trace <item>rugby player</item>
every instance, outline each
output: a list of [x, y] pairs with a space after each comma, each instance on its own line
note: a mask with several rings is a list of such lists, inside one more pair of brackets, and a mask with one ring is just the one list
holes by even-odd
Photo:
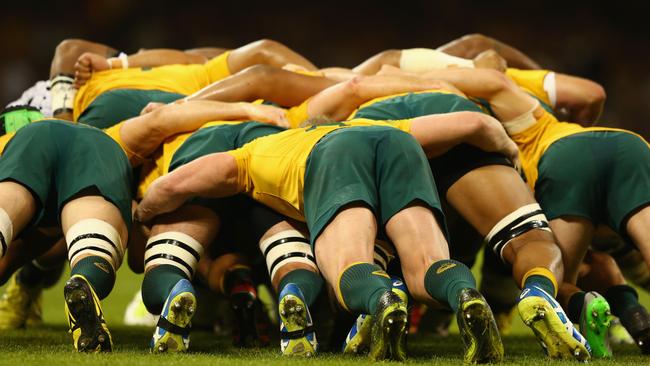
[[[540, 106], [537, 100], [527, 94], [501, 73], [485, 70], [458, 69], [430, 72], [427, 76], [448, 80], [470, 95], [487, 99], [494, 112], [503, 122], [504, 126], [521, 150], [523, 165], [529, 184], [547, 215], [551, 218], [551, 225], [562, 250], [565, 269], [565, 282], [575, 285], [579, 267], [592, 240], [596, 225], [604, 224], [632, 242], [644, 257], [646, 264], [650, 264], [650, 241], [644, 229], [650, 219], [648, 187], [650, 183], [649, 167], [650, 151], [647, 143], [642, 137], [625, 130], [601, 127], [584, 128], [577, 124], [559, 121]], [[618, 304], [612, 310], [621, 320], [644, 353], [648, 353], [648, 339], [650, 332], [650, 321], [646, 309], [639, 305], [636, 292], [629, 286], [615, 287], [606, 292], [609, 302]], [[563, 299], [574, 322], [578, 322], [588, 300], [583, 292], [569, 285]], [[598, 317], [607, 317], [602, 308], [597, 313]], [[604, 344], [602, 354], [609, 354]]]
[[56, 227], [61, 229], [65, 238], [71, 269], [71, 276], [64, 288], [65, 307], [75, 350], [82, 352], [111, 351], [112, 339], [103, 317], [100, 301], [109, 294], [114, 284], [116, 271], [121, 263], [126, 244], [131, 220], [130, 169], [127, 158], [118, 145], [101, 131], [87, 126], [79, 126], [57, 120], [43, 120], [2, 136], [3, 153], [0, 159], [0, 203], [2, 256], [8, 251], [13, 240], [39, 227]]

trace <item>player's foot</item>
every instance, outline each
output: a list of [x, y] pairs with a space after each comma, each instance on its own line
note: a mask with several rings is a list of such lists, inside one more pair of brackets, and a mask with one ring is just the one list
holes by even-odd
[[379, 299], [377, 308], [372, 318], [371, 340], [369, 350], [369, 356], [372, 361], [387, 360], [404, 361], [406, 357], [407, 318], [408, 318], [406, 303], [393, 291], [387, 291]]
[[620, 320], [634, 340], [634, 341], [644, 354], [650, 354], [650, 316], [644, 306], [639, 305], [625, 311]]
[[196, 310], [197, 303], [194, 289], [190, 281], [186, 279], [181, 279], [175, 284], [166, 300], [151, 341], [151, 352], [155, 353], [172, 352], [184, 352], [188, 349], [190, 340], [191, 320]]
[[459, 309], [456, 315], [458, 325], [465, 348], [464, 361], [465, 364], [485, 363], [494, 363], [502, 361], [504, 353], [504, 347], [492, 312], [484, 297], [475, 289], [468, 288], [463, 289], [459, 297]]
[[590, 356], [588, 345], [585, 339], [573, 326], [557, 301], [550, 295], [543, 290], [535, 286], [525, 287], [519, 298], [518, 308], [520, 316], [525, 324], [532, 329], [537, 338], [546, 352], [551, 358], [560, 359], [575, 359], [581, 361], [585, 361], [589, 360]]
[[0, 330], [8, 330], [21, 328], [27, 325], [37, 325], [42, 323], [41, 310], [41, 299], [42, 289], [39, 287], [32, 289], [29, 288], [17, 280], [17, 274], [14, 274], [10, 279], [5, 291], [0, 301]]
[[610, 344], [631, 344], [629, 345], [635, 344], [633, 339], [625, 328], [621, 323], [619, 319], [615, 317], [613, 317], [610, 327], [609, 332], [609, 338]]
[[258, 334], [257, 323], [257, 312], [258, 306], [256, 290], [252, 283], [243, 283], [233, 287], [230, 293], [230, 302], [235, 318], [235, 324], [233, 328], [233, 345], [237, 347], [252, 347], [261, 345]]
[[[343, 354], [360, 354], [368, 352], [369, 350], [371, 340], [372, 316], [367, 314], [360, 314], [348, 333], [343, 346]], [[405, 304], [408, 304], [408, 291], [404, 283], [401, 279], [392, 276], [392, 291], [400, 297]]]
[[103, 316], [100, 302], [92, 287], [84, 277], [80, 275], [73, 275], [66, 283], [64, 289], [65, 309], [68, 319], [70, 329], [69, 330], [72, 335], [75, 349], [80, 352], [108, 352], [112, 350], [112, 339]]
[[288, 283], [282, 290], [280, 294], [279, 309], [281, 322], [280, 326], [281, 338], [281, 350], [283, 355], [309, 357], [314, 355], [317, 349], [317, 342], [312, 320], [310, 313], [300, 289], [294, 283]]
[[586, 338], [591, 348], [591, 352], [592, 356], [600, 358], [612, 357], [612, 351], [609, 342], [608, 333], [612, 318], [609, 304], [605, 299], [596, 292], [586, 292], [580, 318], [580, 331]]
[[138, 290], [129, 304], [128, 304], [124, 314], [124, 324], [131, 326], [155, 326], [157, 323], [158, 317], [148, 312], [144, 303], [142, 299], [142, 295], [140, 290]]

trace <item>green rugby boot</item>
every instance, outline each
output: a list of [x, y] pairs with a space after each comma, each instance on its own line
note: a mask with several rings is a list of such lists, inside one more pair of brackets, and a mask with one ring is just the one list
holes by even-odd
[[610, 307], [607, 301], [600, 295], [596, 291], [586, 292], [580, 318], [580, 331], [586, 338], [591, 348], [591, 353], [593, 357], [604, 358], [612, 357], [612, 351], [609, 342], [608, 332], [612, 321], [612, 317]]

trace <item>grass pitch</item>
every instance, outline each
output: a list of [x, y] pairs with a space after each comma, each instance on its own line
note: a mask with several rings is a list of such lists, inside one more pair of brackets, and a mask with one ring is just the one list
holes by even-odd
[[[44, 326], [0, 333], [0, 365], [14, 365], [18, 366], [103, 365], [117, 366], [124, 365], [180, 365], [185, 366], [226, 364], [230, 366], [254, 364], [283, 365], [294, 362], [300, 365], [356, 365], [369, 362], [366, 358], [348, 357], [333, 353], [321, 353], [313, 359], [290, 360], [279, 355], [278, 343], [274, 341], [269, 348], [240, 350], [230, 346], [230, 337], [207, 332], [193, 332], [190, 353], [181, 355], [150, 355], [148, 345], [153, 329], [142, 327], [128, 327], [123, 325], [123, 311], [133, 295], [139, 288], [142, 277], [131, 273], [125, 265], [119, 272], [115, 288], [110, 296], [103, 303], [103, 309], [114, 339], [114, 353], [89, 355], [74, 353], [64, 314], [62, 288], [65, 277], [54, 287], [44, 292]], [[409, 340], [409, 360], [405, 363], [416, 365], [457, 365], [462, 363], [462, 343], [453, 325], [451, 336], [443, 338], [413, 336]], [[503, 364], [539, 366], [543, 363], [575, 365], [575, 362], [552, 361], [544, 357], [531, 332], [515, 317], [513, 335], [505, 337], [506, 358]], [[650, 365], [650, 356], [642, 356], [634, 345], [614, 346], [614, 360], [593, 360], [593, 365]], [[642, 292], [642, 302], [650, 307], [650, 296]], [[321, 334], [321, 340], [326, 336]]]

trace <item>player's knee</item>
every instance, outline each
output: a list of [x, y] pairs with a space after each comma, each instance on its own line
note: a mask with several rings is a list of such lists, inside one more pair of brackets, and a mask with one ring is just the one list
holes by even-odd
[[152, 236], [147, 242], [144, 255], [144, 268], [146, 272], [157, 266], [164, 265], [169, 265], [174, 267], [183, 272], [187, 279], [192, 279], [198, 263], [203, 252], [203, 247], [197, 240], [186, 234], [179, 232], [165, 232], [160, 234]]
[[103, 257], [111, 266], [113, 271], [117, 271], [121, 264], [124, 254], [122, 240], [118, 231], [110, 224], [102, 220], [90, 218], [92, 219], [83, 219], [71, 226], [65, 234], [68, 252], [68, 258], [71, 266], [83, 257], [92, 256]]
[[318, 272], [315, 258], [309, 241], [303, 234], [296, 230], [287, 230], [279, 232], [265, 239], [260, 242], [259, 247], [266, 261], [268, 271], [272, 280], [276, 276], [283, 267], [288, 266], [300, 265], [302, 267], [306, 266]]
[[504, 260], [504, 252], [507, 247], [516, 240], [526, 235], [528, 240], [535, 240], [529, 236], [536, 236], [539, 240], [534, 241], [548, 241], [551, 246], [554, 242], [548, 221], [538, 203], [523, 206], [507, 215], [496, 224], [485, 237], [485, 241], [492, 250]]

